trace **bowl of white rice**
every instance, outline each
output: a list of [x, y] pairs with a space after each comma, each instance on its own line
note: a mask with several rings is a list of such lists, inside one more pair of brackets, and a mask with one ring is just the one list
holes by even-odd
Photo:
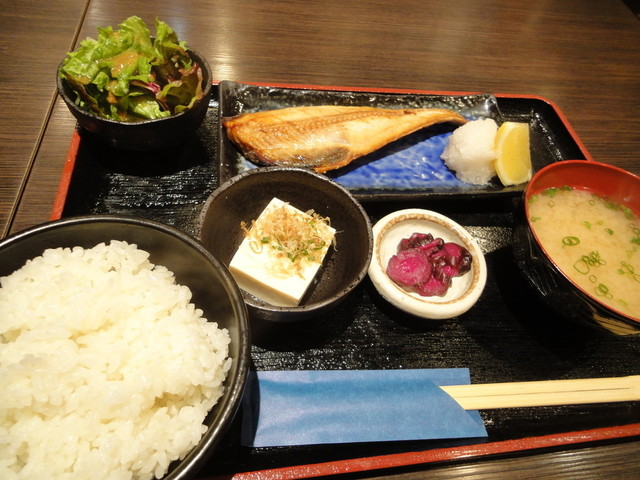
[[191, 478], [214, 453], [238, 410], [250, 362], [250, 338], [246, 308], [240, 291], [224, 265], [192, 238], [174, 228], [153, 221], [115, 216], [85, 216], [53, 221], [26, 230], [0, 241], [0, 444], [0, 478], [184, 479]]

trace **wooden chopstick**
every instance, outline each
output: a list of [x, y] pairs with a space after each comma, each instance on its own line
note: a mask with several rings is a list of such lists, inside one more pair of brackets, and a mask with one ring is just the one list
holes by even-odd
[[622, 377], [520, 382], [443, 386], [439, 387], [450, 395], [466, 410], [541, 406], [615, 402], [640, 400], [640, 375]]

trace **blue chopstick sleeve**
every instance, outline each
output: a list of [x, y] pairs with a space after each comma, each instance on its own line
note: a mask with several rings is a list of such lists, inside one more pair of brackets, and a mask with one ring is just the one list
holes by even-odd
[[241, 441], [244, 446], [258, 447], [434, 439], [486, 437], [487, 433], [478, 411], [466, 411], [438, 386], [443, 385], [461, 385], [470, 383], [469, 369], [405, 369], [400, 370], [340, 370], [251, 372], [243, 400]]

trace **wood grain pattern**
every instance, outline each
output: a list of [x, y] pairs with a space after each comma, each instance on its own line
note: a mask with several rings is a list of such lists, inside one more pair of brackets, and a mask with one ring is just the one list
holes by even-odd
[[[541, 453], [535, 456], [518, 456], [511, 458], [498, 458], [487, 461], [464, 461], [457, 465], [431, 466], [418, 470], [414, 468], [391, 472], [380, 472], [372, 475], [366, 474], [348, 478], [361, 480], [416, 480], [420, 479], [439, 480], [459, 479], [472, 480], [507, 479], [530, 480], [574, 480], [579, 479], [602, 480], [629, 480], [638, 478], [640, 474], [640, 466], [633, 459], [637, 454], [639, 442], [630, 442], [613, 446], [607, 445], [550, 453]], [[621, 465], [626, 455], [630, 462], [624, 466]]]
[[55, 75], [56, 67], [72, 44], [77, 27], [81, 22], [86, 0], [53, 0], [49, 2], [18, 2], [0, 10], [0, 30], [2, 34], [2, 75], [0, 83], [0, 97], [2, 101], [0, 112], [0, 173], [0, 237], [6, 235], [16, 202], [30, 173], [30, 167], [36, 156], [39, 138], [48, 118], [49, 110], [55, 94]]
[[[97, 26], [114, 25], [133, 13], [151, 23], [156, 16], [166, 21], [211, 63], [215, 78], [242, 81], [507, 93], [545, 96], [560, 107], [595, 160], [607, 162], [640, 174], [640, 115], [640, 20], [624, 1], [570, 0], [559, 2], [510, 2], [494, 0], [463, 2], [362, 0], [358, 1], [282, 0], [277, 2], [196, 0], [146, 2], [142, 0], [36, 0], [16, 3], [0, 12], [2, 67], [0, 125], [0, 229], [4, 235], [48, 220], [75, 123], [59, 100], [54, 101], [54, 69], [77, 37], [95, 36]], [[640, 439], [575, 449], [561, 448], [508, 458], [495, 458], [349, 476], [362, 479], [457, 478], [638, 478], [640, 474]]]
[[[637, 115], [640, 78], [639, 19], [621, 2], [608, 3], [605, 9], [597, 0], [524, 4], [490, 1], [449, 4], [402, 1], [389, 8], [387, 2], [294, 1], [258, 2], [244, 0], [235, 2], [189, 2], [180, 5], [166, 1], [152, 3], [111, 1], [90, 3], [78, 38], [95, 35], [98, 26], [116, 24], [134, 11], [149, 23], [157, 16], [172, 24], [181, 36], [209, 59], [216, 79], [325, 85], [387, 87], [464, 91], [519, 93], [546, 97], [561, 108], [595, 160], [613, 163], [639, 174], [640, 120]], [[74, 121], [60, 113], [67, 125], [50, 122], [37, 158], [38, 170], [49, 180], [60, 171]], [[39, 203], [52, 201], [55, 188], [38, 186], [35, 197], [27, 191], [11, 229], [15, 231], [47, 218], [49, 212]], [[19, 168], [4, 175], [20, 175]], [[42, 83], [50, 82], [42, 72]]]

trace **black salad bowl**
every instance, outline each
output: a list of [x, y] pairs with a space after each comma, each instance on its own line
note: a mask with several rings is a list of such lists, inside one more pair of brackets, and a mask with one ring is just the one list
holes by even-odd
[[189, 48], [188, 52], [195, 62], [201, 66], [203, 75], [203, 97], [196, 102], [192, 107], [182, 112], [164, 118], [130, 122], [118, 121], [102, 117], [80, 107], [75, 103], [76, 95], [71, 87], [59, 74], [62, 62], [56, 71], [57, 89], [59, 94], [77, 121], [78, 126], [100, 140], [113, 147], [135, 151], [154, 151], [175, 146], [185, 141], [189, 136], [193, 135], [202, 122], [209, 107], [211, 97], [212, 81], [212, 72], [207, 60], [196, 51]]

